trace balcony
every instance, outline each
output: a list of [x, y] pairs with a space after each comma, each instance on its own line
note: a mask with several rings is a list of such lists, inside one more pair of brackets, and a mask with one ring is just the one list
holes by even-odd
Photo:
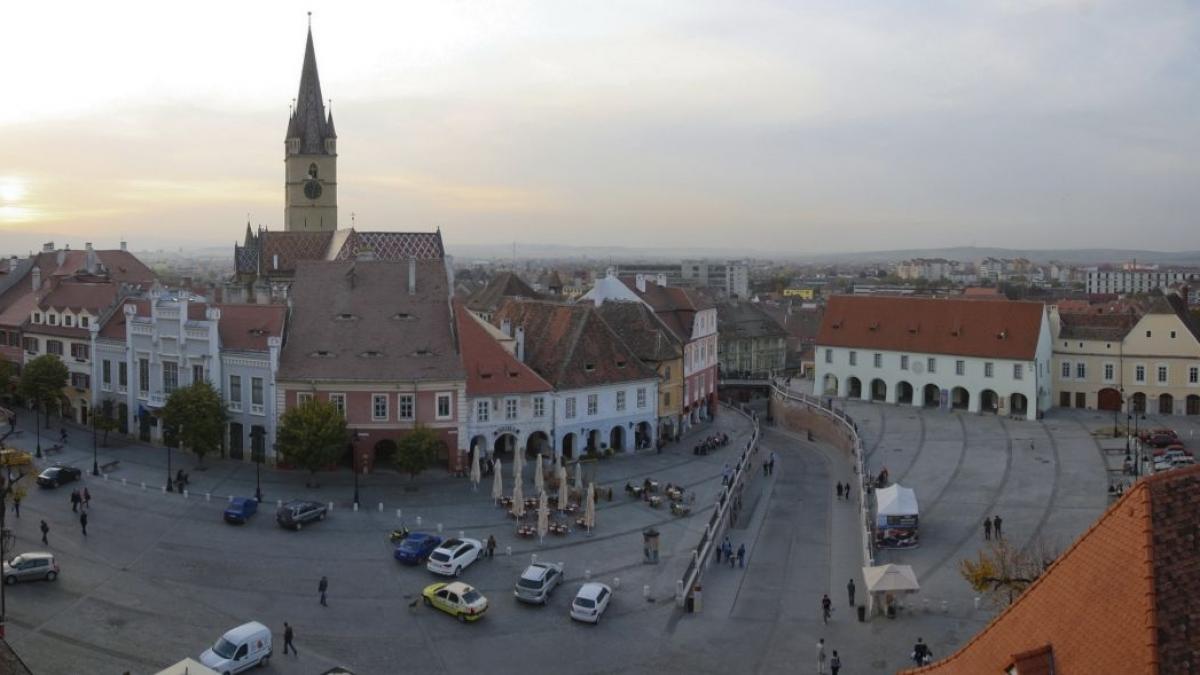
[[250, 404], [250, 414], [255, 415], [261, 416], [265, 414], [265, 406], [262, 404]]
[[150, 393], [147, 402], [147, 407], [158, 408], [165, 406], [167, 397], [162, 391], [155, 391]]
[[237, 401], [230, 401], [228, 404], [228, 409], [233, 412], [241, 412], [243, 408], [241, 403]]

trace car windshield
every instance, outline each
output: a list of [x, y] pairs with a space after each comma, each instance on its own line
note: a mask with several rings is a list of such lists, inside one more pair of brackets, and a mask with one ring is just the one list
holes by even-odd
[[590, 598], [576, 598], [575, 605], [580, 607], [587, 608], [595, 608], [595, 602]]
[[10, 564], [14, 566], [18, 566], [24, 562], [23, 556], [17, 556], [11, 559]]
[[216, 643], [211, 650], [220, 657], [228, 659], [232, 658], [237, 648], [234, 644], [221, 637]]
[[535, 579], [528, 579], [523, 577], [518, 580], [518, 586], [525, 588], [536, 589], [540, 589], [542, 586], [542, 581]]
[[431, 560], [439, 562], [445, 562], [449, 560], [449, 554], [439, 551], [434, 553], [430, 556]]
[[410, 538], [403, 540], [400, 546], [401, 550], [411, 552], [415, 552], [420, 550], [426, 541], [424, 538]]
[[473, 604], [482, 598], [479, 592], [473, 589], [471, 589], [462, 595], [462, 601], [466, 604]]
[[55, 468], [49, 468], [43, 471], [42, 476], [47, 477], [55, 477], [59, 473], [59, 469]]

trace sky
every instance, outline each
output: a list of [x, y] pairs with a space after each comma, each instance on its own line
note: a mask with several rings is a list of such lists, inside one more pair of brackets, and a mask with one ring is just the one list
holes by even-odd
[[105, 3], [10, 3], [0, 24], [0, 63], [6, 64], [0, 119], [0, 252], [23, 252], [42, 241], [140, 248], [231, 244], [242, 236], [247, 221], [275, 229], [283, 226], [283, 141], [290, 101], [296, 96], [310, 9], [323, 93], [331, 100], [338, 133], [339, 221], [369, 230], [442, 230], [448, 245], [524, 242], [581, 246], [680, 247], [801, 253], [972, 245], [1047, 248], [1200, 249], [1200, 2], [1067, 0], [878, 1], [622, 0], [314, 2], [116, 2]]

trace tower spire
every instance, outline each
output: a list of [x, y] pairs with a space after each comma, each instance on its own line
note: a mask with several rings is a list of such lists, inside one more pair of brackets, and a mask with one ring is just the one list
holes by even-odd
[[289, 122], [287, 137], [300, 139], [300, 154], [325, 154], [324, 141], [329, 136], [327, 116], [320, 84], [311, 25], [311, 12], [309, 12], [309, 26], [298, 92]]

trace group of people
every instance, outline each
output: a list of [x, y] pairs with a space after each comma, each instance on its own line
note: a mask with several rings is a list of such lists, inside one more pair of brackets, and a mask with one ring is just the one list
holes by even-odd
[[744, 543], [740, 544], [735, 552], [730, 538], [726, 536], [723, 541], [716, 549], [716, 561], [719, 565], [724, 558], [728, 563], [730, 568], [739, 567], [744, 568], [746, 556], [746, 548]]
[[839, 654], [837, 650], [832, 650], [832, 656], [826, 653], [825, 640], [822, 638], [818, 640], [816, 651], [817, 665], [817, 674], [822, 675], [826, 673], [826, 664], [829, 668], [830, 675], [838, 675], [842, 666], [842, 662]]
[[850, 500], [851, 496], [851, 483], [842, 484], [840, 481], [836, 483], [836, 493], [839, 500], [843, 499]]
[[764, 476], [772, 475], [773, 473], [776, 457], [775, 451], [771, 451], [767, 457], [763, 459], [762, 465]]
[[1002, 519], [998, 514], [991, 518], [985, 517], [983, 521], [985, 540], [991, 540], [994, 532], [996, 541], [1002, 539]]
[[706, 455], [710, 451], [723, 447], [729, 443], [729, 435], [725, 433], [718, 433], [708, 437], [700, 443], [694, 446], [694, 455]]

